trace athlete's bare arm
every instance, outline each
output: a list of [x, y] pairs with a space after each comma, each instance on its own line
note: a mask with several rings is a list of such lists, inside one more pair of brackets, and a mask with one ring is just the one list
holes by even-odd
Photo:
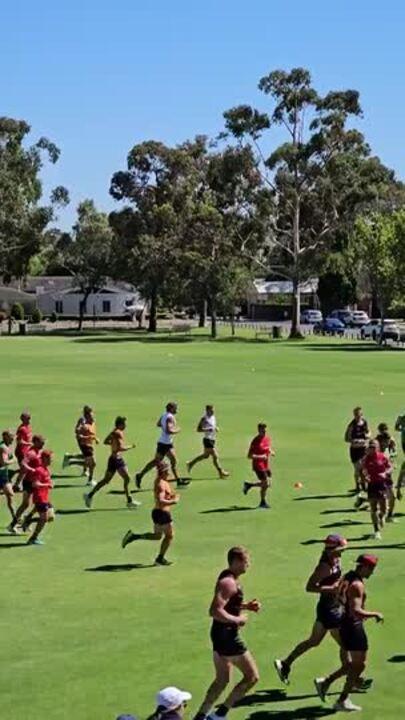
[[351, 610], [352, 614], [360, 620], [366, 620], [370, 618], [375, 618], [377, 622], [381, 622], [384, 616], [380, 613], [375, 611], [367, 611], [362, 608], [364, 592], [363, 584], [359, 581], [355, 581], [350, 586], [348, 590], [348, 597], [349, 607]]
[[230, 598], [237, 592], [237, 585], [234, 579], [230, 577], [225, 577], [218, 582], [215, 592], [209, 611], [210, 616], [217, 621], [224, 623], [231, 623], [241, 627], [246, 623], [247, 618], [243, 615], [239, 616], [232, 615], [225, 610], [225, 607]]
[[321, 581], [330, 575], [330, 568], [326, 562], [320, 562], [308, 580], [306, 587], [306, 592], [313, 593], [321, 593], [319, 594], [335, 592], [339, 586], [341, 580], [337, 580], [334, 584], [324, 587], [320, 585]]
[[165, 428], [166, 433], [171, 434], [176, 434], [180, 432], [180, 428], [176, 425], [174, 421], [168, 418], [166, 421], [166, 430]]

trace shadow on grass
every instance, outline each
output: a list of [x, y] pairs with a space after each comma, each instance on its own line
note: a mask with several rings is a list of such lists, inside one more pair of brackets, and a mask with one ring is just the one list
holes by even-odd
[[329, 509], [321, 511], [321, 515], [337, 514], [342, 513], [347, 513], [356, 514], [360, 511], [359, 510], [355, 508], [347, 508], [343, 509]]
[[310, 720], [313, 718], [319, 718], [334, 714], [335, 716], [335, 711], [331, 708], [327, 708], [317, 705], [319, 706], [309, 706], [288, 710], [289, 709], [275, 710], [259, 710], [247, 716], [246, 720]]
[[[249, 706], [277, 702], [289, 702], [314, 698], [319, 698], [316, 693], [297, 695], [289, 695], [285, 690], [275, 689], [270, 689], [268, 690], [260, 690], [248, 695], [236, 704], [236, 707]], [[327, 693], [331, 695], [335, 694], [337, 695], [340, 693]]]
[[71, 480], [75, 479], [80, 480], [80, 479], [85, 480], [85, 477], [81, 475], [64, 474], [56, 474], [52, 473], [52, 477], [56, 479], [71, 479]]
[[[364, 541], [368, 539], [373, 539], [369, 532], [359, 537], [346, 537], [347, 542], [359, 542]], [[322, 546], [325, 542], [325, 538], [321, 539], [310, 539], [303, 541], [301, 541], [300, 545], [307, 546], [317, 544], [322, 544]]]
[[304, 496], [294, 498], [294, 501], [321, 500], [325, 500], [333, 498], [346, 498], [348, 497], [348, 493], [344, 493], [346, 494], [326, 494], [322, 495]]
[[403, 654], [401, 655], [395, 655], [389, 658], [387, 661], [391, 663], [405, 663], [405, 655]]
[[257, 509], [255, 508], [244, 506], [239, 506], [233, 505], [235, 506], [230, 506], [228, 507], [211, 509], [200, 511], [200, 514], [227, 513], [231, 512], [250, 511]]
[[68, 483], [58, 483], [54, 485], [53, 490], [74, 488], [79, 489], [85, 487], [85, 485], [77, 483], [76, 484]]
[[63, 515], [61, 516], [70, 515], [77, 515], [90, 513], [88, 509], [80, 508], [82, 509], [57, 509], [56, 511], [56, 515]]
[[141, 569], [156, 567], [155, 563], [147, 564], [143, 564], [139, 563], [133, 564], [128, 563], [126, 564], [109, 564], [97, 566], [95, 567], [85, 568], [85, 572], [123, 572]]
[[335, 522], [324, 524], [319, 526], [320, 529], [329, 529], [338, 527], [343, 528], [359, 526], [364, 525], [368, 525], [371, 523], [366, 522], [348, 519], [349, 520], [344, 520], [339, 522]]
[[6, 543], [1, 543], [0, 545], [0, 549], [6, 549], [22, 547], [28, 547], [26, 543], [26, 541], [25, 541], [21, 543], [14, 542]]
[[358, 545], [350, 547], [350, 550], [368, 550], [373, 549], [377, 550], [384, 549], [390, 549], [405, 550], [405, 542], [401, 542], [403, 543], [399, 543], [385, 544], [381, 543], [377, 544], [364, 546], [365, 545]]
[[307, 350], [314, 351], [320, 351], [357, 352], [363, 353], [368, 352], [404, 352], [404, 348], [390, 345], [384, 346], [380, 346], [376, 344], [364, 344], [359, 341], [354, 343], [345, 343], [341, 345], [337, 343], [304, 343], [299, 346]]

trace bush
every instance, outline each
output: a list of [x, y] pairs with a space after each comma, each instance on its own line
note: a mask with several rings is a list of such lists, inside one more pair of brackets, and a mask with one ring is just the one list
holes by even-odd
[[50, 316], [50, 322], [55, 323], [56, 321], [57, 323], [58, 317], [55, 311], [54, 310]]
[[31, 321], [33, 324], [37, 324], [41, 322], [42, 318], [42, 313], [40, 309], [39, 308], [35, 308], [32, 313], [31, 317]]
[[4, 322], [8, 317], [7, 313], [4, 311], [0, 311], [0, 323]]
[[12, 306], [10, 314], [13, 319], [19, 321], [24, 320], [24, 310], [23, 306], [19, 303], [14, 303]]

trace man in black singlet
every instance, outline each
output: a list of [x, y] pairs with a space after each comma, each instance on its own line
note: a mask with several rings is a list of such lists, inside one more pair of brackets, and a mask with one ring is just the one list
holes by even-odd
[[[343, 690], [333, 708], [338, 711], [360, 711], [361, 707], [353, 704], [348, 695], [359, 685], [359, 679], [366, 666], [368, 643], [367, 635], [364, 628], [364, 622], [372, 617], [378, 622], [383, 622], [383, 615], [377, 611], [365, 611], [366, 595], [364, 581], [373, 574], [378, 561], [377, 556], [364, 554], [358, 557], [356, 563], [356, 569], [347, 573], [343, 578], [341, 582], [339, 593], [344, 609], [344, 617], [340, 627], [340, 634], [343, 649], [351, 656], [346, 669], [346, 680]], [[332, 676], [340, 674], [339, 671], [325, 680], [329, 687]]]
[[243, 674], [242, 679], [233, 689], [223, 703], [219, 705], [216, 711], [208, 716], [210, 720], [217, 720], [225, 717], [234, 704], [242, 699], [251, 688], [257, 683], [259, 678], [255, 660], [246, 647], [239, 635], [239, 628], [246, 624], [247, 617], [240, 612], [245, 610], [256, 612], [260, 611], [260, 603], [255, 599], [244, 603], [242, 589], [239, 583], [239, 578], [249, 567], [250, 558], [247, 550], [242, 547], [232, 547], [228, 553], [228, 568], [220, 573], [217, 581], [213, 598], [210, 609], [210, 614], [213, 619], [211, 630], [211, 637], [213, 648], [213, 656], [216, 675], [206, 694], [205, 698], [194, 719], [203, 720], [230, 681], [233, 665]]
[[363, 488], [360, 467], [361, 461], [365, 454], [368, 439], [370, 438], [370, 433], [367, 421], [363, 415], [362, 407], [356, 407], [353, 411], [353, 418], [346, 428], [344, 438], [345, 442], [350, 443], [350, 457], [354, 470], [354, 479], [355, 483], [354, 492], [359, 493]]
[[317, 565], [307, 582], [306, 591], [312, 593], [317, 593], [319, 597], [316, 609], [316, 618], [310, 635], [296, 646], [285, 659], [275, 659], [274, 666], [280, 679], [284, 684], [289, 684], [289, 677], [293, 663], [306, 652], [318, 646], [329, 632], [336, 642], [341, 646], [339, 628], [342, 621], [343, 609], [338, 597], [338, 592], [341, 575], [341, 555], [347, 544], [346, 539], [338, 534], [330, 534], [325, 540], [325, 546]]

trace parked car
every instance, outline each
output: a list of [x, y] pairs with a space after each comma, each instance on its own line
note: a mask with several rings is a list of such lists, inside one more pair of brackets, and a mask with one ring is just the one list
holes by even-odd
[[370, 320], [366, 312], [361, 310], [355, 310], [351, 312], [351, 323], [350, 323], [352, 327], [361, 327], [369, 324]]
[[300, 320], [302, 324], [313, 324], [317, 323], [322, 322], [323, 318], [321, 311], [313, 309], [307, 309], [302, 312]]
[[372, 319], [369, 323], [361, 327], [360, 334], [362, 339], [373, 339], [374, 341], [379, 340], [383, 329], [383, 340], [391, 339], [397, 341], [400, 339], [400, 331], [394, 320], [390, 319], [384, 320], [384, 328], [382, 329], [381, 319]]
[[336, 335], [343, 336], [345, 331], [345, 326], [343, 322], [337, 318], [333, 317], [328, 317], [321, 322], [314, 325], [313, 330], [314, 334], [321, 334]]
[[350, 325], [352, 321], [352, 313], [350, 310], [346, 309], [339, 309], [337, 310], [333, 310], [328, 317], [340, 320], [345, 326], [350, 326]]

